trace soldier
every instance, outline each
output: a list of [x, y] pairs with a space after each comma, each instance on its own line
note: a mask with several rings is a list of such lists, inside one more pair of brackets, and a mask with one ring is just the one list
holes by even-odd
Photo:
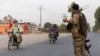
[[72, 8], [72, 19], [71, 20], [63, 19], [64, 22], [67, 22], [72, 24], [72, 29], [71, 29], [73, 40], [74, 52], [75, 56], [86, 56], [85, 44], [86, 36], [86, 35], [88, 33], [84, 32], [87, 33], [84, 35], [83, 35], [78, 31], [83, 29], [80, 29], [80, 25], [79, 24], [80, 20], [78, 19], [80, 19], [80, 15], [81, 11], [80, 12], [79, 5], [78, 4], [74, 4], [71, 8]]

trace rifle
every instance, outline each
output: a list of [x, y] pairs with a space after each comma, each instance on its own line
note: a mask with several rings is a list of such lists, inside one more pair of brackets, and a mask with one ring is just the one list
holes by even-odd
[[86, 39], [88, 40], [85, 40], [85, 48], [89, 56], [90, 55], [91, 56], [91, 54], [89, 50], [92, 46], [91, 44], [87, 45], [88, 42], [90, 42], [90, 39]]

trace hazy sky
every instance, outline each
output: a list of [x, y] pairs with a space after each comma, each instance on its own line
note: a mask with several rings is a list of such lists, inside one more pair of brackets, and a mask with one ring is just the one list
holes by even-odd
[[98, 0], [0, 0], [0, 19], [4, 18], [3, 17], [8, 15], [9, 14], [13, 16], [15, 18], [19, 20], [22, 19], [24, 21], [33, 22], [37, 24], [38, 25], [40, 21], [40, 16], [39, 12], [38, 8], [39, 10], [39, 5], [43, 5], [43, 8], [45, 8], [42, 12], [42, 25], [46, 22], [48, 22], [60, 24], [62, 23], [62, 14], [69, 14], [67, 15], [70, 19], [70, 13], [66, 12], [68, 11], [68, 7], [70, 4], [71, 3], [74, 1], [80, 5], [82, 7], [86, 6], [84, 5], [89, 5], [89, 8], [83, 11], [87, 18], [87, 19], [91, 26], [93, 26], [95, 21], [94, 16], [95, 10], [96, 10], [99, 5], [100, 7], [100, 1]]

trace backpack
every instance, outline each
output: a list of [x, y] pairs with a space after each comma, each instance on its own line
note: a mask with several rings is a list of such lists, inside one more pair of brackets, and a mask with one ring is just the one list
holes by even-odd
[[88, 26], [86, 18], [84, 14], [82, 13], [80, 13], [79, 18], [79, 33], [83, 35], [85, 35], [88, 29]]

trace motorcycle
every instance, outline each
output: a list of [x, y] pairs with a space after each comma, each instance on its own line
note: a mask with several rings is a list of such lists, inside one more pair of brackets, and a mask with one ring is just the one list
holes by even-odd
[[57, 34], [55, 32], [51, 32], [49, 35], [50, 39], [50, 44], [53, 43], [54, 44], [56, 42], [57, 38]]
[[[18, 50], [20, 45], [20, 44], [22, 40], [22, 37], [20, 35], [20, 42], [17, 41], [17, 36], [11, 33], [9, 35], [8, 45], [8, 49], [9, 51], [12, 50], [12, 49], [15, 45]], [[18, 31], [18, 33], [19, 33], [19, 32]]]

